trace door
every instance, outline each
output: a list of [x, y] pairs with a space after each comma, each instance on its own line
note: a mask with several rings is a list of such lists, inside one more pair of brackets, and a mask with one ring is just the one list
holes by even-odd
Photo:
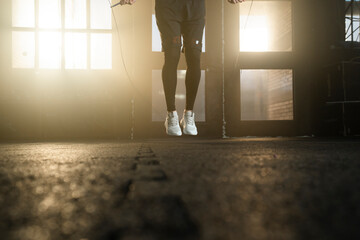
[[245, 2], [237, 6], [226, 4], [225, 9], [225, 88], [227, 136], [280, 136], [296, 134], [295, 90], [295, 69], [293, 52], [294, 48], [293, 33], [293, 10], [292, 1], [262, 1], [254, 0]]

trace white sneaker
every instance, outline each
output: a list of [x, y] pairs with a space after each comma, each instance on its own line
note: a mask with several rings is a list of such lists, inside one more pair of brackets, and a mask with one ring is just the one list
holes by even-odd
[[183, 117], [180, 122], [180, 126], [181, 125], [183, 129], [183, 133], [187, 135], [196, 135], [198, 134], [196, 125], [195, 124], [194, 114], [193, 111], [184, 111]]
[[176, 111], [172, 111], [174, 112], [168, 112], [167, 115], [166, 120], [164, 126], [165, 124], [166, 132], [167, 134], [173, 136], [181, 136], [182, 134], [182, 132], [179, 123], [178, 115]]

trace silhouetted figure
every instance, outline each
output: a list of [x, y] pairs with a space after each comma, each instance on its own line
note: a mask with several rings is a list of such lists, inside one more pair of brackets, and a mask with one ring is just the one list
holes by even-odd
[[[165, 122], [166, 134], [176, 136], [182, 136], [180, 124], [183, 129], [183, 133], [189, 135], [198, 135], [193, 110], [201, 76], [200, 59], [202, 48], [203, 33], [205, 24], [205, 0], [156, 0], [155, 11], [157, 24], [161, 34], [162, 48], [165, 57], [165, 61], [162, 72], [162, 78], [167, 108], [167, 114]], [[187, 68], [185, 80], [186, 90], [186, 106], [179, 126], [179, 120], [175, 105], [175, 98], [177, 82], [177, 68], [180, 57], [181, 47], [186, 59], [187, 64]], [[133, 4], [137, 0], [123, 0], [122, 4]], [[243, 2], [245, 0], [228, 0], [228, 2], [234, 4]]]

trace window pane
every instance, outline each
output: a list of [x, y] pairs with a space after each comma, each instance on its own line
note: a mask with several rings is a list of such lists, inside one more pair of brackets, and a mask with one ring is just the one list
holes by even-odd
[[65, 3], [65, 27], [68, 28], [73, 29], [75, 28], [82, 29], [86, 28], [86, 0], [66, 0]]
[[155, 14], [153, 14], [152, 17], [152, 51], [157, 52], [161, 52], [162, 48], [161, 43], [161, 39], [159, 30], [157, 26]]
[[39, 66], [40, 68], [49, 69], [59, 69], [61, 66], [61, 34], [57, 32], [40, 32], [39, 35]]
[[[156, 20], [155, 14], [153, 14], [152, 17], [152, 51], [155, 52], [161, 52], [162, 48], [161, 41], [160, 32], [157, 25]], [[205, 52], [205, 30], [204, 28], [203, 39], [202, 52]]]
[[112, 35], [110, 34], [91, 34], [91, 68], [94, 69], [111, 69], [112, 67]]
[[90, 5], [91, 11], [90, 15], [91, 19], [91, 28], [96, 29], [110, 29], [112, 28], [111, 21], [111, 9], [108, 1], [106, 0], [90, 0]]
[[276, 51], [292, 51], [292, 18], [291, 1], [248, 1], [240, 4], [240, 51], [253, 52]]
[[34, 0], [12, 0], [12, 26], [17, 27], [34, 27], [35, 25], [35, 9]]
[[[353, 41], [360, 42], [360, 0], [356, 0], [352, 1], [350, 0], [346, 0], [345, 3], [345, 7], [346, 11], [345, 15], [345, 41]], [[352, 13], [353, 17], [350, 17]]]
[[66, 33], [65, 36], [65, 68], [68, 69], [86, 69], [87, 65], [87, 38], [85, 33]]
[[[162, 70], [153, 70], [152, 73], [152, 121], [165, 121], [166, 111], [167, 111], [164, 92], [162, 82]], [[196, 121], [205, 121], [205, 72], [203, 69], [201, 72], [201, 78], [198, 91], [197, 97], [195, 102], [194, 109]], [[185, 80], [186, 70], [178, 70], [177, 78], [178, 76], [176, 95], [176, 106], [179, 116], [182, 116], [182, 112], [185, 107], [186, 99]]]
[[34, 68], [35, 48], [35, 36], [33, 32], [18, 32], [14, 31], [16, 32], [12, 32], [12, 64], [13, 68]]
[[42, 28], [60, 28], [61, 26], [61, 0], [39, 0], [39, 27]]
[[293, 120], [293, 77], [292, 70], [241, 70], [241, 120]]
[[[351, 24], [351, 17], [350, 15], [346, 15], [345, 24], [345, 31], [346, 41], [355, 41], [359, 42], [360, 40], [360, 22], [358, 21], [353, 21]], [[360, 19], [360, 15], [356, 16], [353, 17]], [[352, 24], [352, 29], [351, 27]], [[353, 27], [353, 32], [352, 30]]]

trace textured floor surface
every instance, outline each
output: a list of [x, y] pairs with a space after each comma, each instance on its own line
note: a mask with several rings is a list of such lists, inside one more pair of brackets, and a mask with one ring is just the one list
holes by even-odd
[[360, 140], [334, 140], [291, 138], [207, 140], [185, 138], [124, 142], [13, 143], [0, 145], [0, 238], [6, 240], [56, 240], [60, 239], [79, 240], [121, 240], [194, 239], [215, 240], [264, 239], [360, 239]]

